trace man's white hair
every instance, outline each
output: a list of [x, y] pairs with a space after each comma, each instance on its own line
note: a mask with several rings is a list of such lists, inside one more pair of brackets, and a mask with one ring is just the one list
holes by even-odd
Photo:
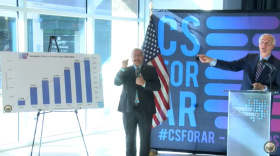
[[138, 48], [134, 48], [131, 52], [131, 55], [133, 55], [134, 51], [141, 51], [144, 56], [144, 54], [142, 50], [143, 49]]
[[266, 34], [263, 34], [260, 36], [258, 42], [259, 40], [259, 44], [260, 42], [263, 37], [264, 36], [268, 35], [268, 36], [272, 37], [273, 41], [272, 40], [273, 47], [276, 43], [276, 41], [273, 35], [265, 33]]

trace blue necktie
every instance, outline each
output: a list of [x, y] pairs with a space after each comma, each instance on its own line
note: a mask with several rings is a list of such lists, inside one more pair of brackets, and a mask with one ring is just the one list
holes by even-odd
[[255, 77], [255, 81], [256, 83], [263, 69], [263, 66], [260, 60], [258, 63], [256, 74]]
[[[135, 103], [135, 104], [133, 105], [138, 106], [139, 101], [137, 89], [136, 90]], [[138, 77], [139, 73], [140, 72], [139, 67], [136, 67], [135, 76]]]

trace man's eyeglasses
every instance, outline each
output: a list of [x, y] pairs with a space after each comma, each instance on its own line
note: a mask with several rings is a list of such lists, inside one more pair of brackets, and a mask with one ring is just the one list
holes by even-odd
[[133, 58], [140, 57], [144, 56], [142, 55], [132, 55]]
[[269, 42], [261, 41], [260, 44], [263, 45], [261, 44], [267, 45], [271, 45], [273, 43]]

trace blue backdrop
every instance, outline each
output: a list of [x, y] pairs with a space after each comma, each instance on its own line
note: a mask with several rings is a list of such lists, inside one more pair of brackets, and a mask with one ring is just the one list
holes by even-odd
[[[171, 108], [168, 112], [168, 119], [160, 125], [152, 130], [151, 148], [179, 151], [184, 151], [202, 153], [226, 153], [227, 141], [227, 116], [228, 104], [227, 97], [228, 93], [222, 91], [227, 90], [240, 90], [243, 76], [242, 71], [238, 72], [233, 72], [217, 69], [206, 64], [202, 64], [196, 57], [197, 54], [204, 54], [219, 59], [230, 61], [244, 57], [247, 53], [259, 53], [258, 44], [258, 39], [261, 34], [265, 33], [269, 33], [275, 36], [276, 42], [273, 55], [280, 59], [280, 30], [279, 26], [280, 12], [225, 11], [193, 11], [189, 10], [183, 11], [159, 10], [153, 10], [152, 20], [158, 37], [158, 43], [170, 76], [170, 100]], [[271, 140], [276, 142], [278, 149], [275, 155], [280, 155], [279, 143], [280, 141], [280, 95], [274, 98], [271, 125]]]

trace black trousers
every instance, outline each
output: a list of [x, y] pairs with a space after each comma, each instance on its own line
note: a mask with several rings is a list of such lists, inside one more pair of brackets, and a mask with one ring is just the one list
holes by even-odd
[[[135, 107], [134, 107], [133, 111], [129, 113], [123, 113], [123, 123], [126, 136], [126, 156], [136, 156], [137, 152], [136, 147], [136, 141], [137, 125], [139, 129], [140, 139], [140, 155], [138, 156], [149, 156], [150, 148], [150, 139], [152, 122], [152, 118], [153, 114], [149, 113], [145, 113], [140, 110], [139, 108]], [[141, 108], [141, 103], [140, 106]]]

